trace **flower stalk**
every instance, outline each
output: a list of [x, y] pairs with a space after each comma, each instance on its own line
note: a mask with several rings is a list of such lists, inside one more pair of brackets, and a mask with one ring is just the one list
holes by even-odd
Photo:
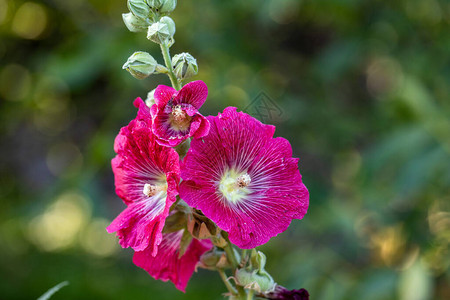
[[[266, 255], [254, 249], [286, 229], [292, 219], [301, 219], [306, 213], [310, 195], [301, 180], [296, 158], [291, 158], [292, 148], [283, 138], [273, 138], [274, 126], [264, 124], [233, 107], [229, 107], [216, 117], [212, 116], [205, 117], [199, 111], [208, 96], [208, 88], [203, 81], [192, 81], [183, 86], [182, 81], [198, 74], [197, 60], [190, 54], [185, 52], [170, 56], [170, 47], [174, 44], [175, 22], [167, 15], [176, 8], [177, 0], [128, 0], [129, 13], [123, 15], [124, 23], [131, 32], [147, 32], [147, 39], [159, 45], [164, 59], [164, 65], [157, 62], [149, 53], [140, 51], [134, 53], [122, 67], [137, 79], [144, 79], [154, 74], [165, 74], [169, 77], [172, 87], [161, 85], [150, 91], [145, 102], [139, 98], [133, 103], [138, 109], [137, 117], [120, 131], [114, 147], [117, 155], [112, 161], [117, 193], [128, 207], [107, 228], [108, 233], [116, 232], [122, 247], [130, 247], [135, 251], [133, 262], [156, 279], [172, 281], [178, 289], [184, 292], [189, 279], [197, 267], [217, 271], [229, 293], [230, 300], [274, 299], [285, 299], [283, 295], [301, 295], [305, 300], [309, 296], [305, 289], [289, 291], [275, 283], [272, 277], [265, 269]], [[273, 214], [281, 211], [287, 215], [273, 223]], [[247, 213], [250, 208], [258, 209], [259, 215]], [[229, 158], [244, 165], [227, 164]], [[254, 196], [255, 187], [264, 198]], [[270, 186], [270, 193], [259, 191]], [[232, 276], [228, 277], [226, 272], [230, 269]]]
[[168, 42], [163, 42], [165, 43], [160, 44], [160, 46], [162, 53], [167, 69], [168, 73], [167, 73], [170, 79], [173, 88], [177, 90], [181, 90], [181, 86], [180, 82], [175, 75], [173, 71], [172, 60], [171, 60]]

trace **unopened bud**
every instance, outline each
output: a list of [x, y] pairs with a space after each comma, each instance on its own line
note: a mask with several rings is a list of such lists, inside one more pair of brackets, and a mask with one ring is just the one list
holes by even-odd
[[177, 4], [177, 0], [164, 0], [162, 1], [163, 3], [161, 7], [160, 10], [161, 13], [170, 13], [176, 8]]
[[123, 69], [125, 69], [134, 77], [138, 79], [143, 79], [147, 77], [154, 72], [157, 64], [156, 60], [147, 52], [136, 52], [131, 56], [130, 56], [126, 63], [123, 65]]
[[198, 67], [196, 59], [190, 54], [188, 53], [182, 53], [175, 55], [172, 59], [172, 63], [176, 77], [181, 80], [183, 80], [191, 77], [197, 74], [198, 72]]
[[169, 16], [165, 16], [160, 19], [160, 22], [166, 24], [168, 27], [170, 36], [173, 37], [176, 31], [176, 27], [175, 23], [172, 18], [168, 17]]
[[168, 28], [167, 24], [161, 22], [157, 22], [153, 24], [148, 28], [147, 36], [147, 40], [148, 39], [158, 44], [164, 44], [167, 40], [171, 38], [169, 27]]
[[199, 267], [206, 268], [204, 269], [215, 270], [217, 267], [217, 265], [220, 261], [222, 256], [223, 257], [224, 256], [224, 252], [217, 249], [218, 248], [213, 248], [213, 249], [203, 254], [200, 258], [200, 262]]
[[131, 13], [138, 18], [145, 20], [150, 17], [153, 17], [153, 13], [145, 0], [127, 0], [127, 5]]
[[154, 103], [155, 105], [155, 101], [154, 94], [156, 89], [154, 89], [148, 93], [147, 96], [146, 101], [145, 99], [145, 104], [149, 107], [151, 107]]
[[146, 0], [148, 4], [154, 11], [154, 12], [158, 12], [163, 14], [167, 14], [171, 12], [175, 9], [177, 4], [177, 0]]
[[276, 284], [270, 275], [266, 274], [259, 274], [257, 270], [250, 271], [246, 269], [240, 269], [236, 271], [235, 276], [238, 285], [242, 286], [247, 289], [251, 289], [259, 293], [263, 293], [271, 291], [275, 288]]
[[126, 13], [128, 14], [122, 14], [123, 20], [127, 28], [132, 32], [142, 32], [146, 31], [149, 25], [145, 20], [138, 18], [131, 13]]

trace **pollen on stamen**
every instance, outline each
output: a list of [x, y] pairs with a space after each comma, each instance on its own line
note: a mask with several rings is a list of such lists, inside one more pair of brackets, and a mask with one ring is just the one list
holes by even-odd
[[143, 194], [149, 197], [150, 197], [154, 196], [157, 192], [157, 187], [155, 185], [146, 183], [144, 186], [143, 190]]
[[240, 176], [236, 179], [236, 184], [237, 184], [239, 188], [243, 188], [248, 186], [251, 182], [251, 177], [246, 173]]
[[174, 107], [172, 111], [173, 120], [177, 123], [180, 124], [185, 121], [186, 121], [187, 117], [187, 115], [185, 111], [183, 111], [180, 105], [178, 105]]

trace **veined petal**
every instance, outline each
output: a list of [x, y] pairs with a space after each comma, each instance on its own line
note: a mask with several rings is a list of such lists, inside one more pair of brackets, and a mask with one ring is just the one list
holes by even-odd
[[124, 247], [131, 247], [138, 252], [147, 248], [155, 256], [162, 237], [162, 230], [171, 205], [175, 202], [178, 191], [178, 184], [180, 180], [179, 157], [175, 150], [159, 145], [151, 130], [151, 121], [149, 109], [141, 99], [136, 99], [135, 104], [139, 109], [136, 119], [132, 120], [128, 126], [122, 128], [115, 142], [115, 148], [117, 155], [112, 161], [112, 166], [115, 178], [116, 192], [128, 206], [112, 223], [108, 228], [108, 232], [116, 232], [120, 239], [120, 244]]
[[120, 243], [123, 248], [131, 247], [136, 251], [141, 251], [149, 247], [150, 252], [156, 254], [157, 248], [161, 241], [162, 237], [161, 233], [164, 226], [164, 221], [168, 214], [168, 209], [166, 209], [166, 195], [162, 191], [161, 193], [147, 200], [142, 200], [131, 204], [107, 227], [107, 231], [110, 233], [116, 232]]
[[194, 81], [187, 84], [179, 91], [174, 100], [174, 103], [178, 104], [185, 103], [193, 105], [198, 110], [205, 102], [208, 95], [208, 89], [206, 85], [203, 81], [199, 80], [198, 81]]
[[201, 81], [197, 81], [186, 84], [179, 92], [175, 91], [171, 88], [159, 85], [155, 92], [155, 99], [156, 103], [151, 108], [150, 113], [152, 117], [152, 130], [158, 140], [159, 144], [164, 146], [175, 147], [188, 138], [193, 137], [195, 138], [204, 136], [208, 133], [209, 127], [206, 119], [197, 111], [206, 99], [208, 93], [207, 88], [205, 83]]
[[157, 106], [162, 108], [167, 105], [170, 100], [174, 98], [173, 97], [177, 92], [174, 88], [167, 86], [163, 85], [159, 85], [155, 90], [154, 96], [155, 102]]
[[194, 271], [197, 263], [199, 262], [201, 255], [212, 248], [212, 243], [208, 240], [198, 240], [194, 238], [191, 242], [183, 256], [179, 257], [180, 244], [183, 234], [183, 230], [171, 233], [163, 234], [163, 238], [156, 256], [152, 256], [150, 251], [147, 249], [135, 253], [133, 259], [134, 263], [145, 270], [154, 278], [158, 280], [166, 281], [170, 280], [175, 284], [176, 288], [184, 292], [188, 282]]
[[306, 213], [310, 196], [301, 179], [297, 164], [298, 159], [292, 158], [292, 149], [288, 141], [282, 138], [273, 138], [274, 126], [266, 125], [246, 114], [236, 112], [236, 108], [227, 108], [216, 117], [208, 117], [211, 127], [208, 135], [199, 140], [193, 140], [181, 168], [182, 183], [180, 187], [180, 196], [191, 206], [199, 209], [222, 229], [228, 232], [231, 242], [242, 248], [253, 248], [267, 242], [270, 238], [287, 229], [293, 218], [301, 219]]

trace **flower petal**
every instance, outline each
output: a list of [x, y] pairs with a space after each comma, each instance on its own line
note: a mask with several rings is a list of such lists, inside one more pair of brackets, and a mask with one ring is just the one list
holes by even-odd
[[161, 108], [165, 107], [177, 92], [174, 88], [167, 86], [163, 85], [159, 85], [155, 90], [154, 97], [156, 105]]
[[170, 280], [175, 284], [176, 288], [184, 292], [188, 282], [194, 271], [197, 263], [199, 262], [201, 255], [212, 248], [212, 243], [208, 240], [201, 240], [193, 239], [182, 257], [179, 257], [180, 244], [183, 233], [183, 230], [171, 233], [163, 234], [163, 238], [157, 255], [153, 257], [148, 249], [135, 253], [133, 257], [133, 262], [138, 266], [145, 270], [154, 278], [158, 280], [166, 281]]
[[[135, 103], [139, 110], [136, 118], [130, 122], [128, 126], [122, 128], [115, 142], [115, 149], [118, 155], [111, 161], [115, 179], [116, 192], [128, 206], [112, 223], [108, 228], [108, 232], [116, 232], [120, 239], [120, 244], [124, 247], [131, 247], [138, 251], [148, 248], [156, 255], [157, 248], [161, 240], [162, 230], [171, 205], [175, 202], [178, 191], [178, 184], [180, 180], [179, 157], [175, 150], [159, 145], [151, 130], [151, 121], [149, 109], [142, 100], [138, 98]], [[158, 190], [156, 195], [144, 195], [146, 184], [154, 185]]]
[[[309, 194], [301, 179], [297, 164], [298, 159], [292, 158], [292, 149], [288, 141], [282, 138], [273, 138], [274, 126], [266, 125], [246, 114], [236, 112], [236, 108], [225, 108], [224, 113], [214, 117], [208, 117], [211, 127], [208, 135], [201, 139], [191, 141], [191, 147], [182, 164], [181, 173], [183, 180], [180, 186], [180, 196], [191, 206], [199, 209], [222, 229], [228, 232], [230, 240], [239, 247], [249, 249], [264, 244], [272, 237], [285, 230], [294, 218], [301, 219], [306, 213], [309, 201]], [[221, 189], [222, 180], [227, 177], [231, 169], [235, 174], [246, 174], [251, 180], [243, 193], [237, 198], [230, 199]], [[233, 193], [239, 188], [232, 185]]]
[[174, 100], [174, 103], [177, 104], [185, 103], [193, 105], [196, 109], [200, 109], [200, 108], [206, 100], [208, 93], [208, 89], [206, 85], [203, 81], [199, 80], [198, 81], [194, 81], [187, 84], [179, 91]]
[[156, 253], [157, 247], [160, 244], [162, 237], [161, 233], [163, 228], [165, 219], [169, 213], [167, 208], [165, 212], [165, 195], [151, 202], [145, 201], [141, 201], [130, 204], [107, 228], [108, 233], [116, 232], [120, 243], [123, 248], [131, 247], [136, 251], [141, 251], [145, 249], [150, 245], [149, 249], [152, 253]]

